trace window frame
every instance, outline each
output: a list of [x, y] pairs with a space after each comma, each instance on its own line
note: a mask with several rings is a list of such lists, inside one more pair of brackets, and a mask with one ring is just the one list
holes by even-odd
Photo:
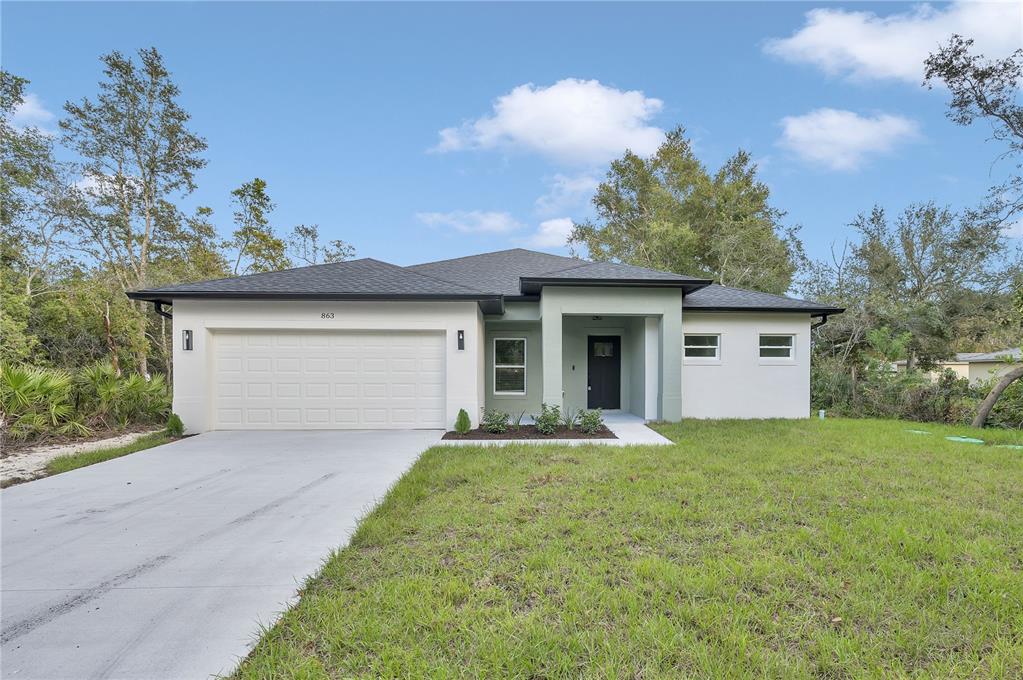
[[[795, 361], [796, 357], [796, 334], [790, 333], [772, 333], [758, 333], [758, 358], [760, 362], [767, 363], [791, 363]], [[763, 345], [763, 337], [781, 337], [788, 338], [790, 342], [787, 347], [783, 345]], [[786, 347], [789, 351], [788, 356], [764, 356], [761, 352], [765, 349], [782, 349]]]
[[[722, 334], [709, 332], [693, 332], [687, 333], [683, 332], [683, 360], [687, 362], [720, 363], [721, 357]], [[686, 353], [688, 349], [706, 349], [711, 346], [705, 345], [688, 345], [686, 341], [687, 336], [715, 337], [717, 341], [714, 347], [715, 352], [714, 356], [690, 356]]]
[[[526, 337], [493, 337], [492, 342], [492, 391], [495, 396], [525, 396], [527, 393], [528, 377], [528, 345]], [[497, 357], [496, 345], [498, 341], [520, 341], [523, 346], [522, 352], [523, 354], [522, 364], [498, 364]], [[523, 375], [523, 383], [521, 391], [498, 391], [497, 372], [498, 368], [503, 368], [522, 369]]]

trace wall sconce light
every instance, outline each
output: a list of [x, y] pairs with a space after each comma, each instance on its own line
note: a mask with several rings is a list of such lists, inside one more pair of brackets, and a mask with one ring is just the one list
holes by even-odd
[[458, 350], [465, 350], [465, 341], [464, 330], [457, 330], [457, 346]]
[[191, 351], [193, 348], [193, 330], [183, 330], [182, 343], [182, 349], [185, 351]]

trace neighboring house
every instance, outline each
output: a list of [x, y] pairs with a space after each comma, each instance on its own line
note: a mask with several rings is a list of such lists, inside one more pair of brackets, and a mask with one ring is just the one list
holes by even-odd
[[[957, 353], [954, 358], [937, 363], [937, 369], [929, 372], [930, 378], [936, 382], [944, 370], [951, 370], [961, 378], [966, 378], [972, 383], [982, 382], [1005, 375], [1014, 368], [1013, 361], [1020, 362], [1022, 353], [1020, 347], [990, 352]], [[902, 360], [893, 362], [897, 371], [905, 371], [907, 361]]]
[[841, 308], [713, 284], [708, 280], [621, 264], [594, 262], [519, 249], [514, 249], [405, 267], [366, 259], [131, 292], [129, 297], [173, 307], [174, 408], [190, 432], [224, 429], [355, 428], [451, 428], [460, 409], [466, 409], [475, 425], [484, 407], [531, 415], [545, 402], [573, 410], [583, 408], [621, 409], [650, 420], [676, 421], [682, 418], [801, 418], [809, 416], [810, 329]]

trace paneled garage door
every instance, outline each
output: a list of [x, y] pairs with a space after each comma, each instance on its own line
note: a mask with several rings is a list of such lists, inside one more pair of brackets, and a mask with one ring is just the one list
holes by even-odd
[[248, 331], [214, 333], [213, 421], [215, 429], [302, 429], [443, 428], [445, 399], [444, 336], [440, 333], [410, 332], [306, 332]]

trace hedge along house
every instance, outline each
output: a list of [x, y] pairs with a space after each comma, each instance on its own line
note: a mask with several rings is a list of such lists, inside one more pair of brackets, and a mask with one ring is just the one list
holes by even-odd
[[476, 424], [484, 407], [533, 415], [544, 402], [567, 409], [596, 408], [627, 411], [646, 419], [807, 417], [809, 408], [810, 330], [843, 309], [781, 296], [721, 286], [708, 280], [616, 263], [600, 263], [520, 249], [514, 249], [404, 267], [366, 259], [130, 292], [130, 298], [152, 301], [161, 314], [173, 309], [174, 408], [191, 432], [224, 429], [295, 429], [450, 428], [462, 407]]

